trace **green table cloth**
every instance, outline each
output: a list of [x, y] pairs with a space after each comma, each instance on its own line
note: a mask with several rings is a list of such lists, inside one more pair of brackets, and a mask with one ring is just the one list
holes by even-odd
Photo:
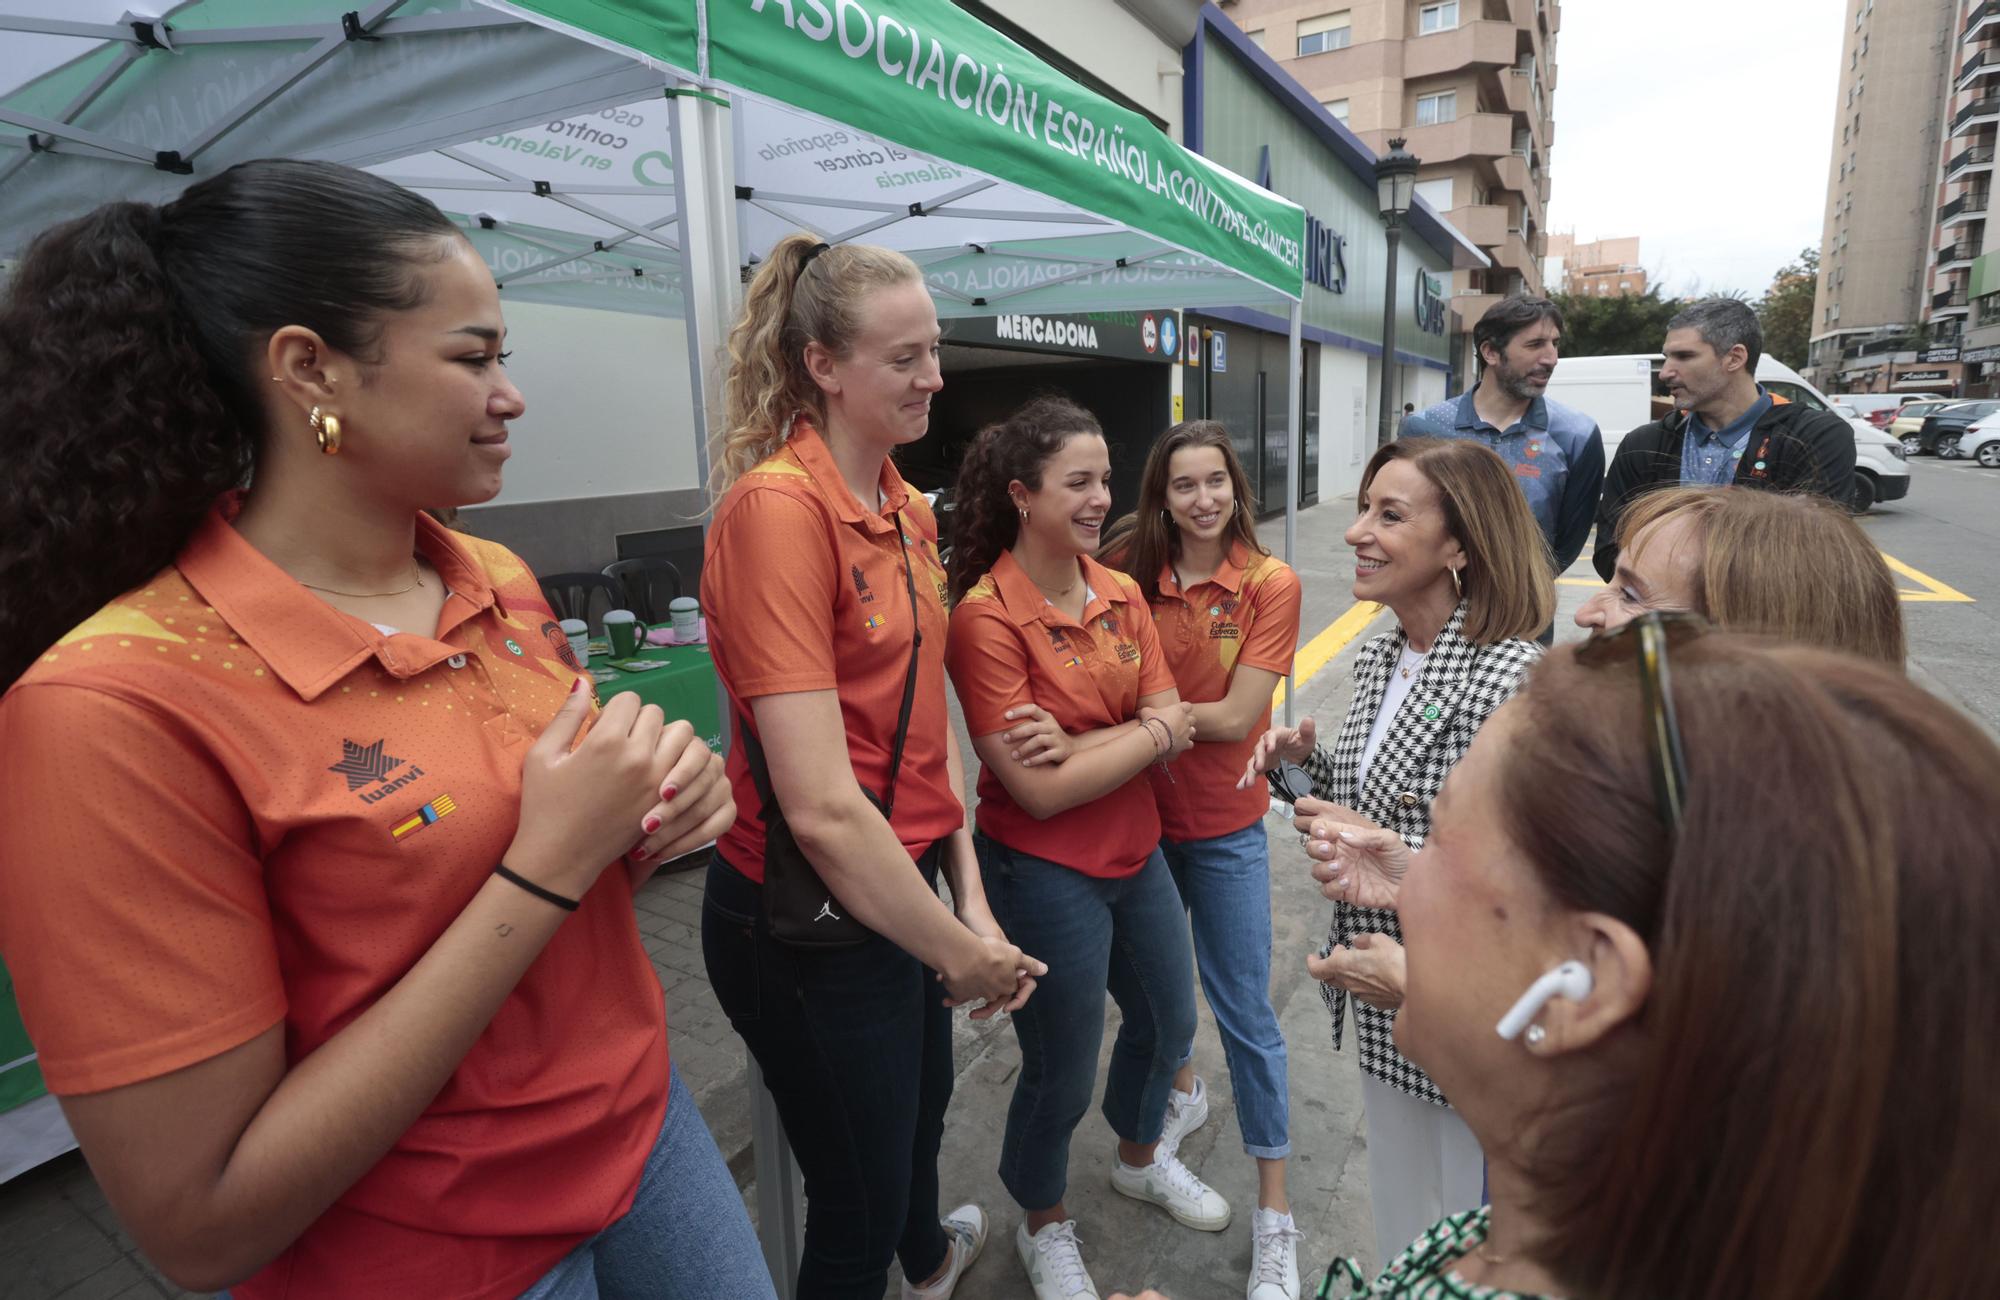
[[644, 702], [659, 705], [669, 720], [686, 719], [710, 746], [719, 752], [725, 747], [718, 696], [718, 681], [707, 645], [650, 646], [640, 649], [632, 658], [665, 663], [665, 667], [634, 673], [612, 668], [609, 655], [593, 654], [588, 663], [598, 681], [599, 702], [607, 702], [613, 694], [628, 692], [635, 694]]

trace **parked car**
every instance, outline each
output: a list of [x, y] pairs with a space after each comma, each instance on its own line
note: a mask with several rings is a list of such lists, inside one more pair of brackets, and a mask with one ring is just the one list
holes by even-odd
[[1983, 468], [2000, 469], [2000, 413], [1981, 418], [1971, 425], [1958, 437], [1957, 452], [1959, 456], [1976, 459]]
[[1909, 455], [1922, 454], [1920, 432], [1923, 419], [1952, 402], [1939, 399], [1921, 399], [1906, 404], [1898, 409], [1895, 417], [1886, 428], [1892, 436], [1899, 438]]
[[1956, 445], [1959, 436], [1975, 421], [2000, 410], [2000, 400], [1976, 400], [1948, 404], [1925, 416], [1917, 434], [1919, 452], [1947, 456], [1953, 453], [1948, 448]]
[[1836, 405], [1844, 404], [1851, 408], [1853, 413], [1878, 428], [1886, 427], [1887, 422], [1892, 419], [1899, 408], [1912, 399], [1910, 394], [1849, 393], [1829, 395]]
[[[1600, 427], [1608, 460], [1627, 432], [1670, 411], [1672, 402], [1657, 391], [1657, 376], [1664, 359], [1660, 354], [1634, 354], [1621, 356], [1567, 358], [1559, 363], [1547, 390], [1550, 397], [1591, 415]], [[1860, 513], [1883, 501], [1902, 499], [1910, 490], [1910, 477], [1902, 444], [1856, 415], [1847, 418], [1855, 432], [1856, 468], [1851, 506]], [[1834, 404], [1794, 370], [1766, 354], [1759, 359], [1755, 375], [1759, 383], [1775, 396], [1820, 410], [1834, 410]]]

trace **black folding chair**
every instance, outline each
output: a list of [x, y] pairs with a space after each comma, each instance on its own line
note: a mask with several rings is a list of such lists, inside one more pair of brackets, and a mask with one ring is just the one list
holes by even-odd
[[671, 561], [656, 557], [638, 557], [613, 562], [601, 570], [604, 576], [620, 584], [631, 604], [626, 606], [648, 624], [664, 623], [669, 616], [671, 602], [682, 594], [683, 586], [679, 570]]
[[[612, 609], [631, 608], [625, 588], [618, 580], [603, 573], [573, 572], [540, 576], [542, 593], [558, 619], [580, 619], [592, 624], [593, 631], [600, 625], [602, 612]], [[601, 596], [604, 602], [602, 608], [593, 614], [594, 599]]]

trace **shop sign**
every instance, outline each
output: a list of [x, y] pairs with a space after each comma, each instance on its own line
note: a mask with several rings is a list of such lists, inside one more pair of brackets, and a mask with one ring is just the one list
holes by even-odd
[[1949, 383], [1949, 373], [1942, 369], [1928, 369], [1924, 370], [1907, 370], [1894, 375], [1893, 386], [1898, 387]]
[[1950, 363], [1960, 361], [1960, 349], [1955, 346], [1941, 346], [1922, 350], [1917, 359], [1922, 363], [1927, 364]]
[[2000, 360], [2000, 346], [1986, 346], [1964, 350], [1959, 359], [1969, 363], [1980, 363]]
[[1309, 213], [1306, 217], [1305, 280], [1333, 293], [1344, 294], [1347, 277], [1344, 255], [1346, 236], [1337, 233]]
[[1150, 312], [1115, 312], [1064, 314], [1003, 313], [995, 316], [952, 319], [942, 323], [945, 338], [948, 342], [1067, 354], [1079, 354], [1168, 363], [1176, 358], [1177, 339], [1163, 346], [1173, 329], [1174, 314], [1169, 309]]
[[1441, 335], [1445, 332], [1446, 304], [1442, 279], [1419, 267], [1415, 276], [1414, 313], [1419, 329], [1426, 333]]

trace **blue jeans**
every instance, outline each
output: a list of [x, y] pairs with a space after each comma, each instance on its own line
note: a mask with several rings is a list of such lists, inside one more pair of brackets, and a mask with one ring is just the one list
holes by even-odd
[[1095, 1084], [1107, 991], [1124, 1015], [1113, 1049], [1101, 1108], [1117, 1136], [1132, 1143], [1154, 1143], [1161, 1135], [1173, 1075], [1190, 1054], [1195, 1025], [1192, 960], [1186, 917], [1165, 861], [1157, 849], [1135, 876], [1113, 880], [1096, 879], [976, 835], [975, 840], [988, 902], [1009, 939], [1050, 967], [1025, 1007], [1012, 1015], [1023, 1062], [1009, 1109], [998, 1172], [1017, 1203], [1031, 1212], [1051, 1208], [1064, 1200], [1071, 1135], [1088, 1108]]
[[633, 1204], [625, 1215], [575, 1248], [522, 1294], [522, 1300], [605, 1300], [669, 1298], [673, 1300], [774, 1300], [775, 1292], [738, 1189], [677, 1069], [672, 1069], [665, 1123], [644, 1169]]
[[1269, 995], [1273, 935], [1270, 897], [1268, 836], [1260, 821], [1240, 831], [1208, 839], [1183, 842], [1162, 841], [1161, 848], [1191, 919], [1194, 951], [1201, 982], [1222, 1039], [1245, 1150], [1252, 1158], [1281, 1159], [1289, 1155], [1287, 1051]]

